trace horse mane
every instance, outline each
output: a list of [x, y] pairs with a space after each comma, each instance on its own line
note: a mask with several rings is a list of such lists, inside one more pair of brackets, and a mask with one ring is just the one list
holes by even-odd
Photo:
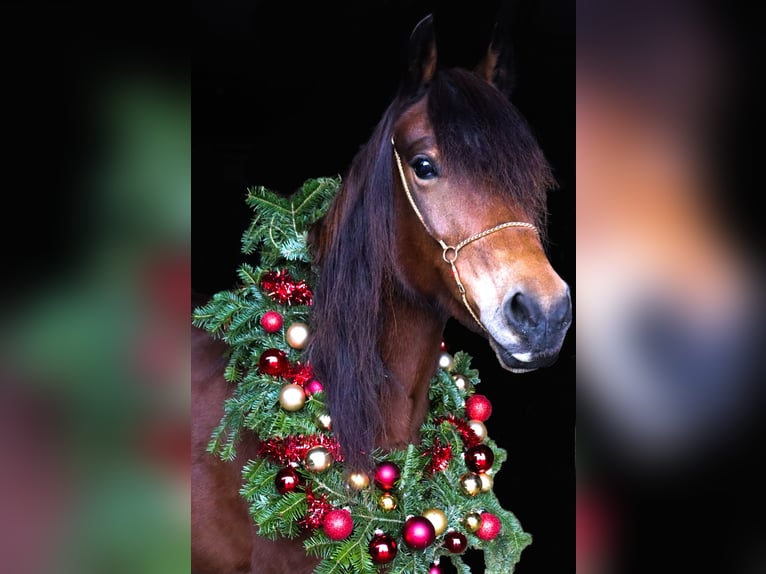
[[428, 96], [428, 115], [445, 162], [458, 175], [480, 176], [497, 193], [509, 194], [513, 201], [525, 207], [543, 234], [545, 217], [545, 191], [554, 184], [551, 172], [524, 119], [501, 92], [473, 73], [457, 69], [438, 70], [430, 83], [413, 93], [400, 92], [389, 106], [367, 142], [355, 156], [338, 194], [326, 214], [311, 230], [309, 243], [318, 273], [312, 316], [313, 336], [306, 355], [324, 386], [335, 434], [350, 468], [369, 469], [371, 453], [377, 439], [384, 437], [387, 396], [399, 382], [394, 380], [385, 365], [379, 351], [379, 343], [384, 335], [385, 308], [395, 289], [404, 290], [404, 296], [412, 296], [396, 277], [393, 245], [395, 240], [394, 195], [394, 161], [391, 142], [395, 121], [403, 111], [422, 97]]

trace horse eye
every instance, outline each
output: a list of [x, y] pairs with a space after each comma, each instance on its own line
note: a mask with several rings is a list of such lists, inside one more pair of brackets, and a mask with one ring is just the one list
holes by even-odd
[[420, 156], [415, 158], [411, 163], [411, 165], [417, 177], [424, 180], [432, 179], [438, 176], [438, 173], [435, 164], [427, 157]]

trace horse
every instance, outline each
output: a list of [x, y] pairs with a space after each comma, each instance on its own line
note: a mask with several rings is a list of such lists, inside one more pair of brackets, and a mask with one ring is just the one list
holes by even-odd
[[[545, 254], [546, 193], [555, 183], [550, 167], [527, 122], [508, 97], [509, 83], [501, 35], [495, 34], [481, 62], [474, 69], [439, 66], [432, 18], [426, 17], [411, 33], [406, 77], [366, 144], [357, 152], [327, 213], [310, 231], [308, 242], [319, 276], [312, 308], [312, 338], [305, 353], [324, 386], [334, 431], [350, 468], [369, 468], [369, 454], [375, 448], [401, 448], [418, 440], [418, 430], [428, 411], [428, 383], [437, 368], [442, 336], [450, 316], [487, 339], [501, 366], [517, 374], [551, 365], [556, 359], [573, 316], [569, 288], [552, 267]], [[197, 328], [192, 331], [192, 571], [199, 573], [311, 573], [317, 561], [305, 554], [300, 540], [260, 538], [240, 492], [242, 465], [257, 455], [257, 437], [243, 437], [235, 461], [225, 463], [204, 450], [232, 388], [223, 378], [226, 346]]]

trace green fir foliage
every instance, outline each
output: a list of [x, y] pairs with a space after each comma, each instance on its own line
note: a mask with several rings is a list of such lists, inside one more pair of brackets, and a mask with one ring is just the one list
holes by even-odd
[[[466, 535], [470, 548], [484, 550], [486, 574], [510, 574], [531, 539], [511, 512], [503, 508], [491, 490], [470, 497], [460, 489], [461, 478], [468, 470], [461, 455], [466, 448], [455, 424], [437, 421], [440, 416], [465, 421], [465, 400], [480, 382], [478, 371], [470, 367], [470, 355], [457, 351], [452, 370], [438, 369], [429, 386], [430, 414], [421, 428], [421, 443], [402, 450], [372, 453], [376, 462], [389, 461], [399, 465], [402, 477], [392, 492], [399, 502], [395, 510], [385, 511], [377, 504], [383, 492], [373, 484], [359, 491], [348, 488], [344, 466], [336, 461], [323, 473], [313, 473], [300, 464], [296, 470], [316, 497], [324, 495], [333, 508], [348, 508], [355, 524], [350, 537], [341, 541], [330, 540], [321, 527], [311, 530], [299, 523], [309, 510], [305, 487], [280, 496], [275, 487], [275, 476], [284, 466], [270, 459], [250, 460], [243, 469], [242, 493], [262, 536], [270, 538], [303, 536], [307, 555], [320, 559], [315, 574], [375, 574], [380, 566], [374, 564], [367, 548], [377, 529], [395, 538], [399, 547], [396, 557], [384, 570], [389, 573], [426, 574], [433, 561], [450, 559], [460, 573], [470, 574], [471, 570], [458, 555], [449, 554], [440, 535], [424, 550], [409, 549], [402, 538], [403, 524], [409, 515], [420, 515], [430, 508], [439, 508], [447, 515], [448, 527]], [[286, 270], [294, 280], [316, 283], [306, 242], [309, 227], [324, 214], [340, 186], [339, 177], [309, 180], [292, 197], [284, 197], [259, 186], [248, 190], [247, 203], [254, 211], [253, 221], [242, 237], [242, 253], [258, 255], [258, 265], [243, 263], [237, 272], [237, 286], [219, 293], [193, 313], [193, 324], [227, 343], [230, 353], [224, 376], [235, 388], [232, 396], [225, 402], [223, 419], [212, 435], [208, 451], [230, 462], [236, 455], [236, 446], [242, 431], [251, 431], [262, 438], [332, 434], [316, 425], [317, 415], [327, 412], [321, 392], [313, 394], [298, 412], [284, 411], [277, 400], [285, 380], [258, 372], [258, 361], [264, 349], [275, 348], [285, 351], [291, 364], [301, 361], [301, 352], [287, 345], [284, 332], [294, 322], [310, 323], [310, 306], [279, 304], [260, 288], [261, 277], [268, 271]], [[501, 533], [491, 541], [483, 541], [465, 528], [464, 519], [471, 512], [489, 512], [501, 519]], [[446, 469], [430, 473], [428, 468], [435, 445], [452, 447], [452, 456]], [[283, 316], [283, 327], [274, 334], [266, 333], [259, 321], [266, 311], [276, 311]], [[507, 455], [490, 437], [483, 441], [496, 455], [490, 474], [496, 478]], [[455, 384], [455, 375], [463, 375], [469, 383], [462, 389]]]

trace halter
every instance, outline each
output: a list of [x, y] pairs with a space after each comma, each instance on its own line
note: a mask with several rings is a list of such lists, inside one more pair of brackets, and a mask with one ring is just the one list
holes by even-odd
[[467, 299], [466, 290], [461, 280], [456, 264], [460, 249], [473, 242], [501, 230], [508, 228], [526, 228], [536, 231], [536, 227], [530, 223], [514, 221], [506, 222], [470, 236], [453, 246], [438, 238], [426, 222], [416, 203], [407, 183], [401, 159], [395, 145], [393, 136], [391, 141], [398, 169], [406, 196], [415, 214], [429, 236], [433, 238], [443, 249], [442, 258], [451, 268], [453, 277], [456, 283], [464, 305], [472, 317], [483, 330], [487, 330], [472, 308]]

